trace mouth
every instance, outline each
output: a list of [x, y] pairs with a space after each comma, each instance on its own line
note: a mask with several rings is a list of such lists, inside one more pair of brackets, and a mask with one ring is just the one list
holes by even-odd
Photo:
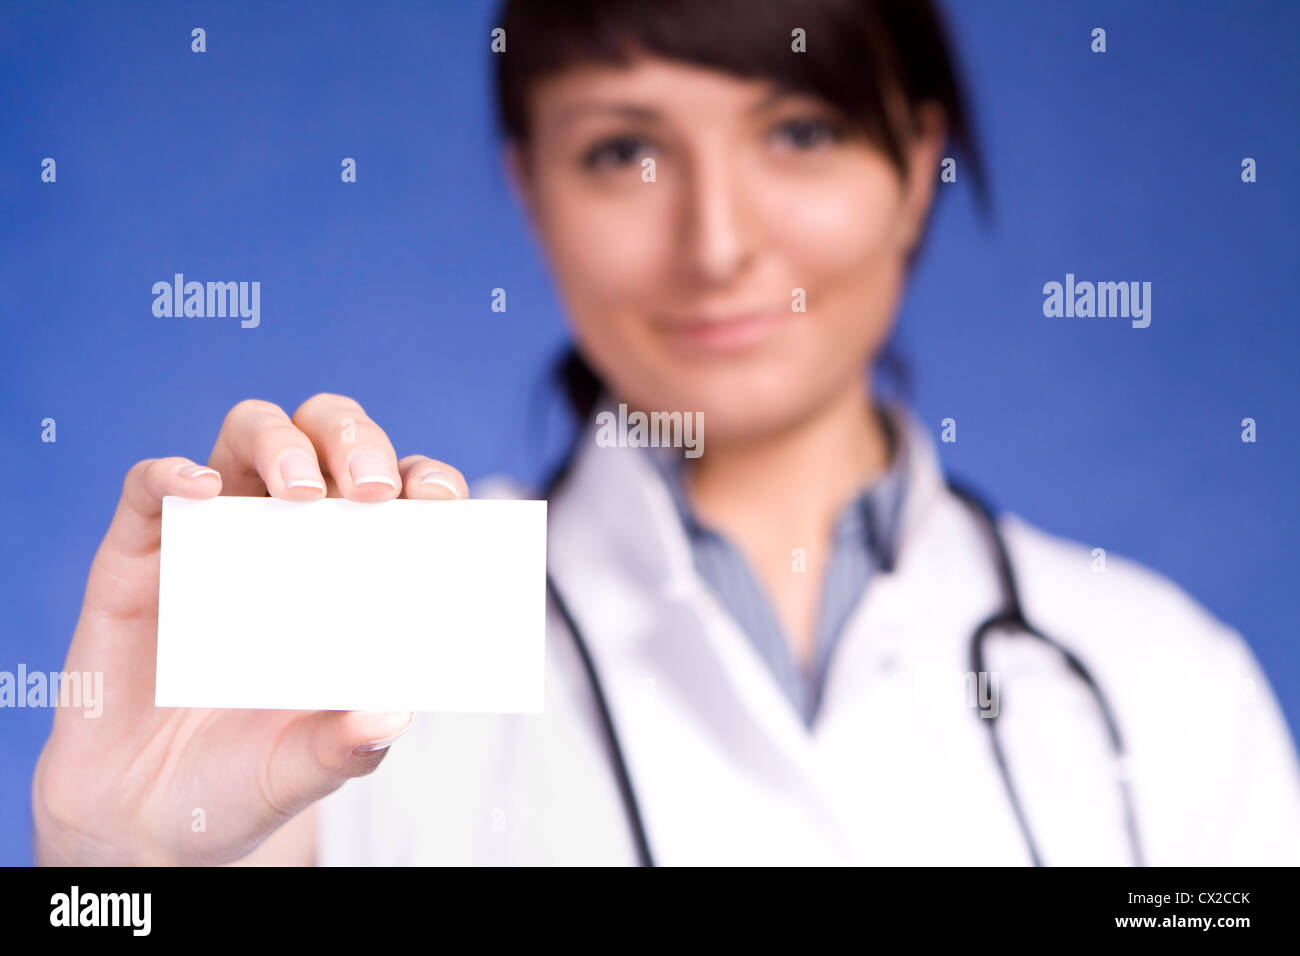
[[717, 352], [739, 351], [756, 347], [768, 341], [790, 322], [795, 315], [792, 311], [771, 309], [737, 312], [722, 314], [679, 314], [663, 317], [655, 323], [657, 329], [671, 341], [690, 349]]

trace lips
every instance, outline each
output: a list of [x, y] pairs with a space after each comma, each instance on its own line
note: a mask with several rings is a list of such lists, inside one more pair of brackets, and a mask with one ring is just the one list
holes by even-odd
[[795, 314], [788, 310], [756, 310], [719, 315], [684, 315], [664, 319], [657, 325], [668, 337], [691, 348], [717, 351], [730, 351], [750, 348], [763, 344], [788, 324]]

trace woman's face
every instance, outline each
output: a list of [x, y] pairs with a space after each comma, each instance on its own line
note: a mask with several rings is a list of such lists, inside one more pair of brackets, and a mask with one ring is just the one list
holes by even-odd
[[703, 412], [710, 442], [753, 440], [792, 426], [866, 383], [864, 371], [887, 336], [898, 304], [908, 250], [917, 239], [929, 203], [943, 134], [937, 122], [915, 142], [906, 178], [824, 101], [778, 91], [768, 83], [659, 59], [645, 59], [628, 68], [593, 66], [572, 69], [538, 83], [530, 101], [532, 136], [526, 153], [510, 160], [557, 281], [581, 352], [616, 394], [637, 409]]

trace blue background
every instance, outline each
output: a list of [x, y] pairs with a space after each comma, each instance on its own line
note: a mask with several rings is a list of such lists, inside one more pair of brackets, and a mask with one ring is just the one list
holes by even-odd
[[[534, 479], [565, 438], [559, 403], [546, 397], [545, 369], [565, 340], [561, 316], [536, 248], [505, 188], [494, 137], [488, 66], [493, 5], [452, 0], [443, 3], [253, 4], [4, 3], [0, 9], [0, 512], [5, 540], [0, 578], [0, 670], [60, 670], [76, 620], [88, 566], [133, 461], [176, 453], [205, 461], [226, 410], [242, 397], [261, 397], [291, 410], [318, 390], [354, 395], [388, 431], [401, 455], [421, 451], [456, 463], [471, 479], [496, 471]], [[941, 447], [948, 465], [1045, 529], [1140, 560], [1171, 577], [1246, 636], [1273, 681], [1294, 733], [1300, 724], [1300, 659], [1296, 639], [1297, 420], [1296, 212], [1297, 82], [1293, 58], [1300, 4], [1123, 2], [1064, 4], [1004, 0], [950, 7], [992, 173], [997, 216], [983, 224], [963, 183], [945, 186], [928, 245], [905, 304], [898, 340], [917, 371], [916, 408], [929, 424], [956, 417], [959, 443]], [[52, 711], [0, 710], [0, 864], [30, 861], [29, 781]], [[235, 320], [155, 319], [151, 286], [179, 271], [196, 280], [260, 280], [262, 326], [244, 331]], [[1043, 318], [1041, 286], [1071, 271], [1080, 279], [1152, 281], [1153, 323]], [[1089, 52], [1092, 27], [1107, 28], [1108, 53]], [[359, 182], [340, 183], [340, 160], [356, 157]], [[1240, 442], [1240, 421], [1257, 419], [1259, 443]], [[1242, 184], [1240, 161], [1255, 157], [1260, 181]], [[39, 181], [43, 157], [57, 159], [57, 184]], [[207, 53], [190, 52], [192, 27], [207, 29]], [[57, 419], [57, 444], [41, 443], [41, 419]], [[508, 312], [490, 311], [492, 288], [508, 290]]]

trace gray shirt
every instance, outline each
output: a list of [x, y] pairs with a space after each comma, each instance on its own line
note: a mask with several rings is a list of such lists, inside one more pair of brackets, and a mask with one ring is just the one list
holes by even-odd
[[889, 468], [842, 508], [834, 523], [816, 625], [811, 668], [806, 672], [798, 663], [774, 609], [741, 552], [721, 534], [700, 522], [691, 510], [685, 488], [686, 459], [675, 449], [648, 449], [673, 498], [691, 546], [696, 569], [750, 640], [806, 726], [811, 728], [817, 716], [830, 661], [846, 621], [877, 571], [892, 569], [896, 551], [898, 521], [907, 482], [908, 457], [902, 429], [897, 428], [887, 413], [880, 416], [890, 445]]

